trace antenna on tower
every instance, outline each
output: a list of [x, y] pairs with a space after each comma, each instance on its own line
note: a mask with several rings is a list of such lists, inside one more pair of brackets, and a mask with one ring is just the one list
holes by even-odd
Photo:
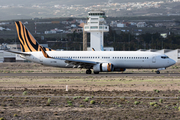
[[35, 35], [36, 33], [36, 20], [35, 22]]

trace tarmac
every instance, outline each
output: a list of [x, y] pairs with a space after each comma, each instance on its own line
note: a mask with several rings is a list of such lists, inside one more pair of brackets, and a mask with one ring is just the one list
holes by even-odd
[[153, 77], [158, 76], [173, 76], [175, 77], [180, 76], [180, 73], [163, 73], [159, 74], [153, 73], [107, 73], [93, 74], [77, 73], [0, 73], [0, 76], [16, 76], [14, 77], [19, 76], [40, 76], [55, 77], [79, 77], [94, 76], [100, 76], [98, 77], [105, 76], [119, 77], [126, 76], [155, 76]]

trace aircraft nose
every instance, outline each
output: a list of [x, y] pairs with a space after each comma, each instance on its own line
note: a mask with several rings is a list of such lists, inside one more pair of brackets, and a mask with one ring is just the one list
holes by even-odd
[[169, 60], [170, 65], [172, 65], [176, 64], [176, 61], [172, 59]]

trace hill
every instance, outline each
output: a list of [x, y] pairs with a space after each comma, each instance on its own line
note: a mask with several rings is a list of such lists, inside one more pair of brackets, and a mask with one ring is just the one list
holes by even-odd
[[[27, 1], [21, 0], [17, 0], [13, 1], [11, 0], [7, 0], [5, 1], [1, 1], [1, 5], [10, 5], [14, 4], [15, 5], [29, 5], [40, 4], [44, 5], [43, 4], [49, 5], [54, 4], [64, 4], [68, 5], [79, 4], [85, 5], [86, 4], [92, 4], [97, 3], [108, 2], [109, 0], [91, 0], [89, 1], [85, 0], [87, 1], [83, 0], [66, 0], [64, 1], [60, 0], [62, 1], [58, 0], [42, 0], [44, 1], [40, 0], [25, 0]], [[123, 3], [132, 2], [137, 2], [150, 1], [154, 1], [152, 0], [135, 0], [137, 1], [131, 0], [120, 0], [122, 1], [116, 0], [111, 0], [113, 2]]]

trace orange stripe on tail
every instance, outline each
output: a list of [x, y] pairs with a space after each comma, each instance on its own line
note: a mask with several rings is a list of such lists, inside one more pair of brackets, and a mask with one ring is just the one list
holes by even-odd
[[41, 45], [40, 48], [45, 58], [53, 58], [49, 56], [45, 51]]

